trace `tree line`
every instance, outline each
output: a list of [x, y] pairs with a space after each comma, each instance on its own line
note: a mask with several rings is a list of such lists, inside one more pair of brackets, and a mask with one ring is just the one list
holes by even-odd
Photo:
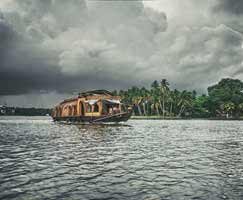
[[127, 90], [113, 91], [113, 95], [120, 95], [124, 103], [133, 106], [133, 114], [137, 116], [160, 116], [164, 118], [186, 118], [184, 117], [193, 118], [209, 118], [211, 117], [238, 118], [243, 114], [243, 82], [237, 79], [224, 78], [216, 84], [207, 88], [208, 94], [198, 95], [195, 90], [191, 91], [184, 90], [180, 91], [176, 89], [171, 89], [169, 83], [165, 78], [160, 81], [154, 80], [150, 88], [141, 87], [141, 88], [134, 86]]
[[5, 115], [12, 116], [10, 115], [21, 116], [42, 116], [51, 115], [51, 111], [53, 110], [46, 108], [26, 108], [16, 107], [12, 107], [2, 106], [4, 107], [0, 107], [0, 115]]

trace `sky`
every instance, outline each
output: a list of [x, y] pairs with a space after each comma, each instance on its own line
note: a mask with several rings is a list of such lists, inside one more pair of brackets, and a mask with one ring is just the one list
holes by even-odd
[[195, 89], [200, 93], [205, 93], [208, 86], [214, 84], [223, 78], [229, 77], [243, 80], [243, 1], [237, 0], [174, 0], [128, 1], [72, 0], [0, 0], [0, 104], [29, 107], [51, 107], [63, 99], [74, 95], [81, 91], [93, 89], [126, 89], [134, 85], [149, 87], [153, 80], [165, 78], [170, 82], [172, 88], [191, 90]]

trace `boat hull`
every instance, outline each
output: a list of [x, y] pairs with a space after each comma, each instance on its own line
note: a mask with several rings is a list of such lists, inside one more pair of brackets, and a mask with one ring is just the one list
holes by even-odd
[[131, 116], [132, 113], [131, 112], [128, 112], [124, 113], [120, 113], [112, 115], [98, 116], [100, 117], [94, 116], [77, 116], [59, 117], [53, 117], [53, 119], [54, 121], [74, 123], [106, 123], [115, 122], [113, 123], [123, 122], [127, 121]]

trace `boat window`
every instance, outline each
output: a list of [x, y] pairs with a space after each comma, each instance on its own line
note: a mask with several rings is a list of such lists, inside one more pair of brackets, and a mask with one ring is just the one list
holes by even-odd
[[108, 112], [108, 106], [105, 104], [103, 104], [102, 108], [102, 112], [103, 114], [107, 114]]
[[93, 112], [99, 112], [99, 108], [98, 104], [94, 104], [94, 108]]
[[90, 104], [86, 104], [86, 112], [90, 113], [91, 111], [92, 113], [92, 108]]

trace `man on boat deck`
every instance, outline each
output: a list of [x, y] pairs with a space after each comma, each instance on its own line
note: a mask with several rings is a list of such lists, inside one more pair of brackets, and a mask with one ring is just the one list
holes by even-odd
[[120, 112], [120, 111], [119, 107], [115, 106], [113, 110], [115, 114]]

